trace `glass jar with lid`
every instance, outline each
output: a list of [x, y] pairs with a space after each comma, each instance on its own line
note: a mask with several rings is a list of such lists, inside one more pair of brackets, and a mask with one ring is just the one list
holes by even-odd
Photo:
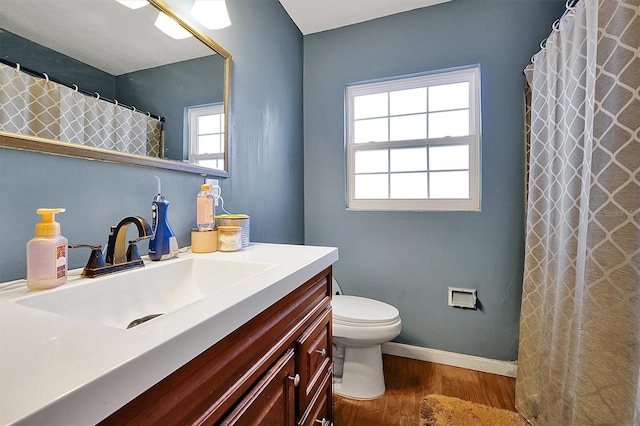
[[224, 252], [230, 252], [242, 250], [243, 247], [242, 242], [242, 226], [218, 226], [218, 250]]

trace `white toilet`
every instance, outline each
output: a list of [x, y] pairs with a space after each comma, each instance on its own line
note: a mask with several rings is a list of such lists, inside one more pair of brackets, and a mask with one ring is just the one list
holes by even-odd
[[343, 295], [337, 281], [333, 278], [333, 297], [332, 304], [333, 314], [332, 329], [334, 349], [333, 353], [334, 359], [334, 393], [348, 397], [363, 399], [370, 399], [378, 397], [384, 393], [385, 387], [381, 349], [381, 344], [389, 341], [398, 336], [401, 330], [401, 321], [398, 309], [386, 303], [371, 299], [360, 297]]

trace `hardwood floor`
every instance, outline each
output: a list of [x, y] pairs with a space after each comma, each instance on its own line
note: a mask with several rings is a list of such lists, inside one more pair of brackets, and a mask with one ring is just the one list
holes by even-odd
[[500, 408], [515, 411], [514, 403], [515, 395], [515, 379], [497, 375], [411, 359], [387, 355], [383, 355], [386, 387], [386, 391], [384, 395], [374, 400], [362, 401], [335, 396], [335, 426], [414, 426], [419, 424], [419, 404], [423, 397], [429, 394], [441, 394]]

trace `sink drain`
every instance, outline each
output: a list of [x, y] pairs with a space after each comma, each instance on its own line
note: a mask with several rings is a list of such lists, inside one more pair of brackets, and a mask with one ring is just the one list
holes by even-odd
[[153, 314], [142, 317], [134, 320], [130, 322], [126, 329], [128, 329], [132, 328], [161, 315], [163, 314], [161, 313], [157, 314]]

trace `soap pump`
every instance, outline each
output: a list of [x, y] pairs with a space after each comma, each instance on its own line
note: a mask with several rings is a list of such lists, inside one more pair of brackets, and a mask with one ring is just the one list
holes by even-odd
[[41, 222], [36, 224], [34, 238], [29, 241], [26, 246], [27, 256], [27, 287], [32, 290], [39, 290], [53, 288], [65, 283], [67, 279], [68, 260], [67, 253], [67, 239], [61, 235], [60, 224], [55, 221], [55, 214], [66, 211], [61, 208], [39, 208], [35, 212], [41, 216]]
[[158, 188], [158, 193], [154, 198], [152, 204], [152, 226], [153, 236], [150, 240], [148, 253], [150, 260], [155, 261], [169, 259], [177, 256], [178, 252], [178, 243], [174, 233], [168, 223], [167, 214], [169, 203], [161, 193], [161, 185], [160, 178], [156, 176]]

